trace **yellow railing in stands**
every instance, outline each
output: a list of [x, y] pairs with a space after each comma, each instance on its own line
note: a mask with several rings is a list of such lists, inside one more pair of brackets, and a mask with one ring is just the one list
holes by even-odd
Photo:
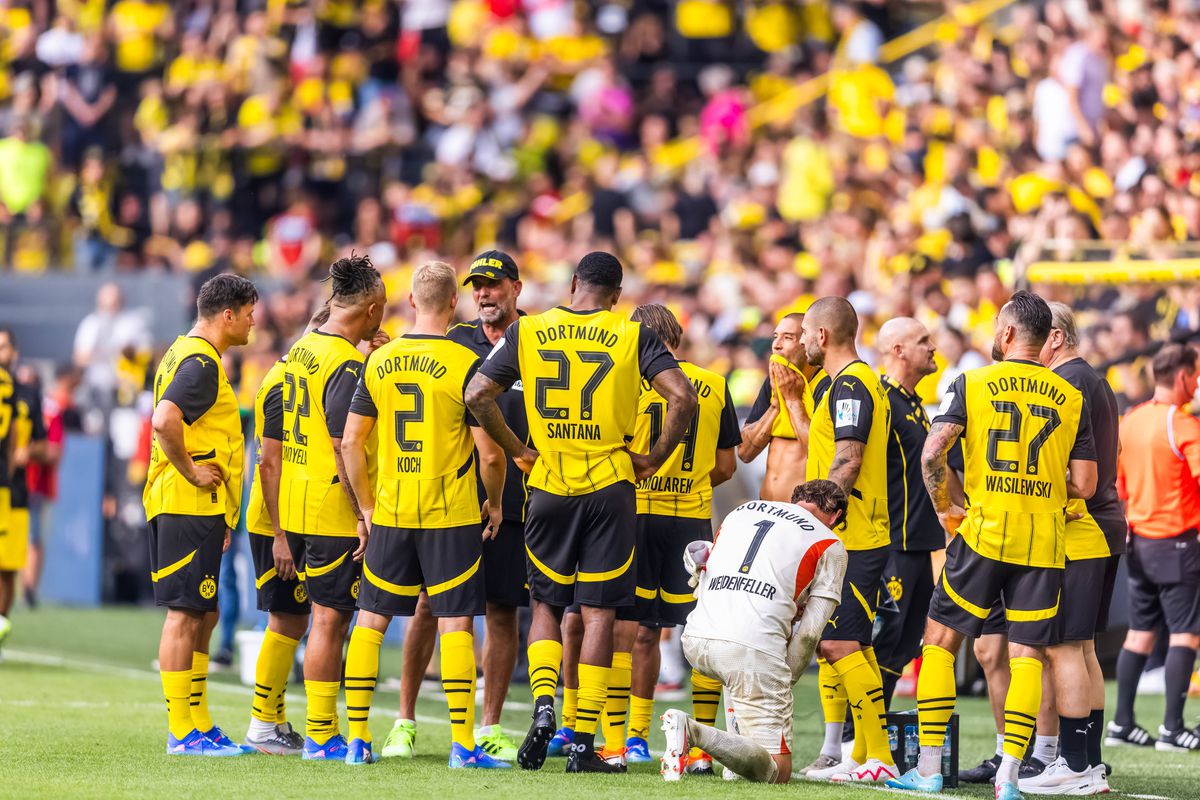
[[1120, 260], [1094, 262], [1080, 261], [1043, 261], [1030, 264], [1023, 277], [1030, 283], [1045, 283], [1075, 285], [1146, 283], [1170, 283], [1200, 280], [1200, 258], [1178, 258], [1174, 259]]

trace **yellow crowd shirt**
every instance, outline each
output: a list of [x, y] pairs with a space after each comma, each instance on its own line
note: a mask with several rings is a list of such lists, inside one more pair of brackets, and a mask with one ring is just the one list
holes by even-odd
[[1081, 392], [1062, 377], [1037, 363], [1013, 360], [967, 371], [954, 380], [933, 423], [963, 425], [964, 488], [967, 499], [966, 518], [957, 531], [971, 549], [988, 559], [1025, 566], [1059, 568], [1064, 567], [1068, 463], [1072, 459], [1096, 460], [1090, 423]]
[[150, 463], [143, 498], [147, 519], [151, 520], [163, 513], [202, 516], [224, 515], [227, 527], [236, 527], [240, 511], [244, 457], [244, 444], [238, 403], [218, 353], [213, 345], [201, 337], [181, 336], [175, 340], [160, 362], [154, 378], [154, 406], [165, 399], [179, 407], [183, 415], [185, 449], [194, 462], [217, 464], [226, 479], [214, 489], [200, 489], [190, 484], [168, 460], [155, 436], [152, 440]]

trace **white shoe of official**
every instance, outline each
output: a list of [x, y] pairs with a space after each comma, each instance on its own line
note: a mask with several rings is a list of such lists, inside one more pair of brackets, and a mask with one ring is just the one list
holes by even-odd
[[1103, 766], [1098, 774], [1093, 768], [1088, 768], [1081, 772], [1072, 771], [1063, 757], [1059, 757], [1048, 765], [1042, 773], [1019, 781], [1019, 791], [1036, 795], [1062, 795], [1083, 796], [1101, 793], [1108, 791], [1107, 782], [1103, 780]]
[[806, 780], [827, 782], [831, 780], [834, 775], [851, 772], [857, 769], [861, 766], [851, 758], [846, 758], [845, 760], [824, 769], [816, 769], [810, 770], [803, 775]]
[[685, 772], [690, 749], [687, 731], [687, 715], [678, 709], [669, 709], [662, 716], [662, 729], [665, 735], [666, 743], [661, 760], [660, 772], [665, 781], [676, 782], [680, 780]]
[[837, 783], [878, 783], [899, 777], [899, 771], [894, 764], [887, 764], [878, 759], [869, 759], [864, 764], [856, 768], [838, 772], [830, 777], [831, 781]]

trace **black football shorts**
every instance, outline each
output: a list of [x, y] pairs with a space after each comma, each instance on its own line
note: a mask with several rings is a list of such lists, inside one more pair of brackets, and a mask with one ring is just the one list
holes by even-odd
[[293, 555], [294, 562], [312, 604], [349, 612], [355, 611], [360, 588], [361, 563], [351, 558], [359, 545], [358, 536], [333, 536], [286, 533], [286, 536]]
[[847, 566], [842, 585], [841, 602], [822, 634], [822, 641], [852, 641], [869, 646], [872, 642], [874, 623], [878, 608], [883, 573], [890, 555], [890, 544], [876, 549], [848, 551]]
[[414, 615], [420, 591], [427, 591], [430, 610], [434, 617], [476, 616], [484, 613], [486, 600], [482, 561], [482, 524], [474, 523], [469, 525], [439, 529], [416, 529], [374, 525], [363, 562], [363, 586], [358, 599], [358, 608], [386, 616], [409, 616]]
[[184, 609], [205, 612], [217, 611], [218, 606], [218, 585], [224, 538], [227, 529], [223, 515], [202, 516], [162, 513], [149, 520], [151, 578], [157, 605], [173, 609]]
[[307, 615], [311, 610], [306, 587], [296, 576], [287, 581], [281, 581], [276, 572], [273, 551], [274, 536], [248, 533], [251, 554], [254, 567], [258, 610], [270, 613], [281, 613]]
[[637, 578], [635, 606], [619, 608], [617, 619], [636, 621], [650, 627], [672, 627], [684, 624], [696, 602], [693, 590], [688, 583], [690, 576], [683, 564], [683, 555], [689, 543], [696, 540], [712, 541], [711, 520], [648, 514], [637, 514], [636, 574]]

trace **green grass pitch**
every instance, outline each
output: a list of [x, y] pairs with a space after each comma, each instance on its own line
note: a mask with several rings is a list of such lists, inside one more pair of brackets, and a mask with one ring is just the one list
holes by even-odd
[[[672, 785], [662, 783], [655, 764], [636, 766], [625, 776], [569, 776], [562, 774], [562, 760], [550, 760], [541, 772], [449, 772], [446, 767], [449, 732], [441, 697], [421, 698], [417, 759], [357, 767], [254, 755], [230, 760], [170, 758], [163, 753], [166, 719], [158, 675], [151, 670], [162, 615], [150, 609], [84, 610], [49, 608], [17, 613], [0, 670], [0, 797], [102, 797], [209, 798], [332, 797], [483, 798], [497, 800], [552, 797], [625, 800], [639, 792], [664, 797], [726, 796], [734, 798], [792, 795], [820, 799], [876, 796], [876, 789], [794, 783], [787, 787], [769, 787], [696, 778]], [[1105, 751], [1115, 770], [1111, 781], [1117, 796], [1182, 800], [1200, 798], [1200, 755], [1158, 753], [1152, 750], [1123, 748]], [[211, 679], [210, 701], [215, 719], [237, 740], [244, 734], [251, 692], [228, 673]], [[797, 687], [795, 746], [797, 768], [810, 760], [821, 744], [821, 719], [813, 675]], [[994, 746], [991, 717], [983, 699], [962, 698], [962, 766], [972, 766]], [[512, 734], [522, 733], [528, 724], [528, 689], [515, 685], [503, 723]], [[385, 736], [395, 712], [396, 694], [381, 690], [372, 715], [372, 730], [378, 741]], [[1139, 715], [1148, 728], [1161, 717], [1161, 698], [1139, 698]], [[291, 719], [299, 726], [304, 708], [303, 692], [292, 688], [288, 697]], [[398, 650], [386, 647], [381, 678], [397, 676]], [[948, 793], [953, 796], [991, 797], [991, 787], [976, 787]], [[897, 708], [912, 707], [912, 699], [898, 698]], [[661, 748], [661, 735], [656, 730], [651, 749]]]

